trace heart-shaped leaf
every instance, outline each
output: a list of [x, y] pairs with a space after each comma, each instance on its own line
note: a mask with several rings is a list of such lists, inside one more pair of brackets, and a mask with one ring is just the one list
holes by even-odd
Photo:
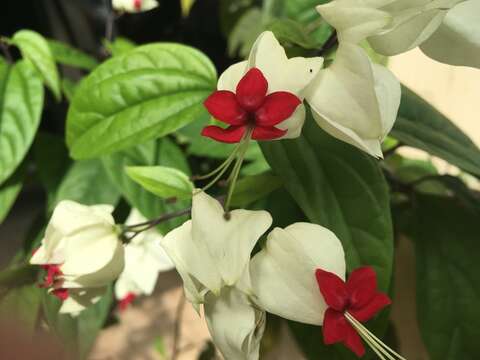
[[209, 59], [199, 51], [184, 45], [164, 43], [142, 46], [107, 61], [95, 69], [80, 85], [75, 93], [67, 118], [67, 141], [72, 157], [77, 159], [94, 157], [111, 153], [151, 139], [162, 137], [178, 129], [192, 121], [205, 112], [202, 102], [216, 87], [216, 74], [215, 69]]

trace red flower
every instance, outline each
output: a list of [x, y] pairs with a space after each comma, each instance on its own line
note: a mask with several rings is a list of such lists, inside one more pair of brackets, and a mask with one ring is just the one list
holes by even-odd
[[121, 311], [125, 311], [132, 302], [136, 299], [137, 295], [131, 292], [128, 292], [118, 303], [118, 309]]
[[216, 126], [208, 126], [203, 129], [202, 135], [209, 137], [221, 142], [230, 143], [236, 143], [242, 140], [248, 128], [252, 128], [252, 140], [271, 140], [284, 136], [287, 131], [274, 127], [291, 116], [301, 101], [298, 97], [291, 93], [284, 91], [273, 92], [267, 96], [268, 82], [259, 69], [252, 67], [239, 82], [235, 92], [223, 90], [216, 91], [205, 100], [204, 104], [210, 114], [216, 119], [230, 125], [227, 129]]
[[316, 270], [316, 277], [320, 291], [329, 307], [325, 313], [322, 331], [323, 329], [324, 342], [328, 345], [341, 342], [358, 356], [361, 357], [365, 354], [365, 349], [359, 335], [344, 314], [348, 313], [353, 317], [360, 322], [366, 322], [376, 315], [380, 310], [391, 303], [391, 301], [388, 296], [377, 291], [377, 286], [376, 275], [374, 271], [371, 267], [362, 267], [352, 272], [347, 282], [345, 282], [335, 274], [319, 269]]

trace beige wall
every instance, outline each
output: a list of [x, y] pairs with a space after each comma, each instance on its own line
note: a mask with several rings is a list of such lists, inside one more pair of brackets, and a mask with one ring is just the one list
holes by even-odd
[[432, 103], [435, 107], [450, 118], [474, 140], [480, 146], [480, 70], [471, 68], [449, 66], [435, 61], [427, 57], [417, 48], [409, 52], [390, 58], [389, 67], [400, 80], [404, 84]]

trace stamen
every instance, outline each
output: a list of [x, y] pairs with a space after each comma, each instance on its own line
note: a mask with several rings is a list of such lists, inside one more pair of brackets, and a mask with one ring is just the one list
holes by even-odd
[[345, 316], [352, 326], [358, 331], [360, 335], [382, 360], [385, 360], [385, 358], [379, 355], [377, 351], [378, 350], [390, 360], [407, 360], [389, 347], [384, 343], [377, 337], [372, 333], [350, 314], [347, 312], [345, 312]]
[[[230, 204], [231, 200], [240, 171], [242, 165], [245, 157], [246, 152], [248, 149], [251, 138], [252, 133], [254, 128], [249, 128], [246, 133], [244, 139], [242, 140], [238, 156], [234, 167], [232, 172], [227, 181], [229, 184], [228, 192], [225, 204], [225, 214], [229, 213]], [[226, 218], [227, 220], [228, 214]]]
[[232, 153], [229, 156], [221, 165], [211, 172], [207, 174], [198, 176], [192, 176], [190, 179], [194, 181], [207, 179], [215, 175], [226, 167], [228, 167], [233, 161], [240, 148], [240, 142], [234, 149]]

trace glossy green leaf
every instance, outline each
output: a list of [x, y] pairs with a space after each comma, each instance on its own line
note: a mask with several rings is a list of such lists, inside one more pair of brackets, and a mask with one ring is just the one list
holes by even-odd
[[[166, 147], [163, 144], [166, 138], [155, 141], [151, 141], [127, 150], [122, 151], [103, 158], [103, 163], [112, 182], [126, 199], [131, 206], [138, 209], [146, 218], [151, 219], [161, 216], [167, 213], [188, 207], [188, 202], [179, 201], [173, 204], [169, 203], [146, 190], [127, 176], [125, 172], [125, 168], [131, 166], [153, 166], [157, 165], [166, 166], [164, 165], [173, 166], [170, 155], [173, 151], [165, 151]], [[187, 218], [183, 217], [161, 224], [158, 228], [164, 233], [180, 225]], [[185, 160], [177, 162], [180, 167], [185, 167]], [[180, 152], [175, 152], [175, 158], [178, 158]], [[184, 171], [184, 169], [177, 167], [178, 170]]]
[[48, 43], [54, 59], [58, 63], [87, 70], [92, 70], [98, 65], [98, 61], [93, 57], [79, 50], [74, 48], [67, 44], [54, 40], [49, 39]]
[[261, 10], [257, 8], [251, 8], [244, 13], [233, 28], [228, 39], [228, 50], [229, 56], [233, 57], [237, 55], [242, 58], [247, 58], [251, 48], [260, 33], [263, 31], [264, 27]]
[[399, 112], [399, 116], [390, 135], [404, 144], [413, 147], [423, 150], [430, 154], [438, 157], [460, 168], [477, 176], [480, 176], [480, 151], [476, 145], [456, 126], [452, 122], [417, 95], [405, 87], [402, 88], [402, 100]]
[[0, 225], [4, 220], [8, 214], [23, 186], [24, 174], [24, 166], [21, 166], [15, 173], [0, 186]]
[[332, 32], [332, 28], [324, 21], [321, 18], [315, 7], [328, 2], [330, 0], [302, 0], [288, 1], [285, 1], [285, 16], [304, 25], [307, 33], [318, 42], [322, 43], [326, 41]]
[[20, 30], [13, 35], [11, 42], [19, 48], [24, 58], [30, 60], [41, 75], [45, 84], [53, 93], [58, 100], [61, 96], [61, 89], [60, 78], [52, 51], [47, 40], [40, 34], [34, 31], [28, 30]]
[[147, 190], [158, 196], [166, 199], [173, 198], [186, 199], [191, 197], [194, 186], [186, 174], [178, 170], [173, 168], [161, 166], [139, 166], [137, 167], [127, 167], [125, 170], [128, 176]]
[[107, 319], [113, 300], [113, 294], [110, 287], [105, 295], [101, 298], [99, 302], [89, 307], [83, 311], [76, 317], [66, 314], [58, 314], [61, 304], [60, 300], [44, 291], [43, 302], [43, 309], [48, 324], [50, 328], [60, 341], [66, 348], [70, 355], [69, 359], [80, 360], [86, 359], [94, 344], [97, 336]]
[[0, 57], [0, 184], [4, 182], [15, 170], [20, 164], [24, 158], [32, 142], [40, 122], [44, 96], [44, 91], [41, 80], [34, 69], [31, 64], [25, 61], [21, 61], [12, 66], [7, 65]]
[[137, 45], [129, 39], [121, 37], [117, 37], [115, 40], [111, 41], [111, 42], [106, 40], [104, 41], [104, 45], [107, 50], [113, 57], [125, 54], [125, 53], [130, 51], [134, 49]]
[[122, 55], [114, 57], [95, 69], [80, 85], [76, 92], [69, 111], [67, 121], [67, 141], [72, 157], [77, 159], [94, 157], [111, 153], [151, 139], [162, 137], [184, 126], [205, 112], [202, 102], [216, 88], [216, 74], [214, 66], [203, 53], [184, 45], [163, 43], [142, 46]]
[[248, 206], [250, 204], [265, 197], [282, 186], [282, 181], [270, 172], [246, 177], [239, 180], [236, 185], [231, 202], [232, 206], [243, 208]]
[[267, 26], [266, 30], [269, 30], [273, 32], [278, 40], [282, 43], [294, 44], [302, 47], [306, 49], [317, 49], [321, 47], [321, 45], [309, 36], [305, 30], [305, 27], [301, 24], [293, 20], [289, 19], [279, 19], [273, 21]]
[[431, 359], [438, 360], [476, 359], [480, 353], [480, 344], [478, 340], [480, 336], [480, 309], [478, 305], [480, 301], [480, 269], [478, 265], [478, 255], [480, 251], [480, 244], [478, 240], [478, 230], [479, 214], [446, 198], [423, 195], [416, 198], [414, 216], [415, 225], [413, 234], [416, 250], [417, 292], [417, 315], [421, 333]]
[[120, 193], [112, 183], [102, 164], [101, 160], [97, 159], [78, 161], [74, 163], [66, 174], [59, 186], [57, 192], [55, 199], [55, 204], [62, 200], [72, 200], [86, 205], [107, 204], [116, 205], [120, 197]]

